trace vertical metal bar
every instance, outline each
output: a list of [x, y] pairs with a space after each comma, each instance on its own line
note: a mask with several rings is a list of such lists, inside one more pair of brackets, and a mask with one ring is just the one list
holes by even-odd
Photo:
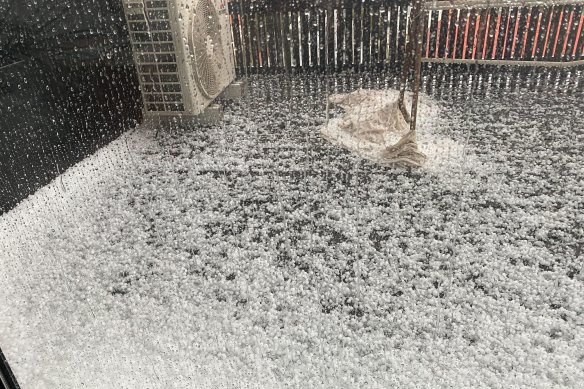
[[565, 56], [567, 45], [568, 39], [570, 36], [570, 31], [573, 19], [574, 13], [574, 11], [572, 10], [569, 17], [568, 24], [566, 30], [566, 34], [564, 39], [561, 57], [563, 58]]
[[496, 53], [499, 37], [499, 33], [501, 18], [502, 9], [500, 8], [499, 7], [498, 12], [497, 19], [494, 37], [493, 47], [491, 57], [491, 59], [495, 59]]
[[332, 4], [330, 4], [326, 10], [327, 22], [327, 37], [326, 41], [328, 53], [327, 54], [328, 69], [330, 71], [335, 69], [335, 65], [336, 55], [335, 51], [336, 47], [335, 45], [336, 41], [335, 38], [336, 26], [335, 11]]
[[405, 19], [405, 31], [404, 38], [405, 40], [404, 47], [410, 39], [410, 35], [409, 34], [411, 26], [411, 16], [412, 18], [411, 12], [411, 8], [408, 4], [408, 6], [406, 6]]
[[256, 66], [257, 62], [256, 53], [253, 35], [253, 15], [252, 10], [246, 9], [247, 13], [246, 18], [247, 35], [249, 52], [249, 65], [252, 70], [258, 66]]
[[378, 44], [377, 38], [379, 29], [379, 5], [375, 3], [372, 3], [369, 9], [370, 32], [369, 33], [369, 55], [371, 67], [371, 71], [377, 68], [379, 55]]
[[365, 30], [366, 26], [364, 22], [365, 16], [365, 6], [362, 1], [359, 8], [359, 15], [358, 20], [359, 32], [358, 37], [359, 41], [358, 46], [359, 56], [358, 65], [359, 63], [358, 69], [361, 70], [363, 69], [364, 57], [364, 40]]
[[425, 57], [428, 58], [430, 57], [429, 53], [430, 47], [430, 35], [432, 18], [433, 16], [432, 11], [429, 11], [427, 16], [428, 24], [426, 40], [426, 52]]
[[328, 44], [326, 40], [327, 32], [326, 17], [326, 13], [324, 8], [322, 8], [322, 3], [319, 7], [318, 12], [318, 59], [319, 67], [321, 71], [325, 71], [327, 64], [326, 52], [326, 48]]
[[386, 69], [388, 64], [388, 47], [387, 43], [389, 39], [389, 28], [388, 23], [389, 11], [389, 7], [382, 6], [380, 9], [380, 16], [379, 39], [380, 51], [379, 60], [381, 61], [381, 65], [382, 69]]
[[487, 45], [489, 33], [490, 24], [491, 16], [491, 8], [487, 9], [487, 19], [485, 29], [485, 33], [483, 39], [483, 49], [481, 59], [485, 59], [487, 49]]
[[337, 7], [334, 12], [335, 12], [336, 25], [335, 38], [335, 51], [336, 49], [335, 58], [335, 67], [338, 73], [343, 67], [344, 43], [344, 24], [345, 20], [343, 17], [343, 9]]
[[291, 10], [289, 13], [289, 33], [291, 52], [292, 67], [296, 68], [300, 68], [301, 64], [301, 56], [300, 58], [301, 47], [299, 39], [298, 22], [298, 12], [295, 10]]
[[462, 59], [466, 59], [467, 44], [468, 40], [468, 35], [470, 24], [470, 11], [468, 11], [467, 14], [466, 24], [465, 28], [463, 46]]
[[322, 56], [321, 50], [322, 40], [323, 39], [321, 27], [322, 19], [321, 15], [322, 11], [319, 7], [316, 10], [316, 17], [315, 21], [316, 25], [316, 36], [315, 34], [316, 42], [316, 47], [317, 49], [315, 59], [315, 63], [320, 70], [321, 66]]
[[379, 11], [378, 4], [372, 3], [369, 8], [369, 13], [368, 17], [369, 21], [369, 51], [370, 69], [373, 70], [377, 68], [379, 53], [377, 49], [377, 38], [379, 27]]
[[345, 42], [344, 53], [345, 51], [344, 58], [344, 69], [347, 69], [351, 67], [353, 58], [353, 38], [352, 9], [350, 5], [344, 11], [345, 19], [344, 24], [345, 36], [344, 40]]
[[457, 21], [455, 24], [455, 33], [453, 45], [452, 55], [452, 59], [456, 59], [457, 45], [459, 29], [460, 19], [460, 17], [461, 9], [457, 10]]
[[510, 59], [514, 59], [517, 40], [517, 36], [521, 17], [521, 9], [519, 6], [517, 9], [517, 13], [516, 17], [514, 30], [513, 35], [512, 47], [511, 50]]
[[547, 51], [549, 38], [551, 30], [551, 24], [553, 19], [553, 15], [555, 10], [553, 6], [550, 10], [547, 28], [542, 57], [543, 58], [545, 58]]
[[447, 30], [446, 41], [445, 49], [444, 54], [444, 58], [447, 58], [449, 54], [450, 50], [450, 37], [451, 23], [452, 9], [449, 9], [448, 14]]
[[[582, 29], [584, 22], [584, 7], [582, 8], [581, 9], [581, 14], [579, 23], [576, 35], [576, 38], [572, 53], [572, 57], [576, 57], [577, 50], [579, 41], [581, 35]], [[583, 48], [583, 54], [584, 52], [584, 46]]]
[[386, 24], [385, 23], [386, 37], [386, 56], [385, 54], [386, 66], [387, 66], [392, 63], [391, 62], [391, 44], [393, 35], [391, 33], [392, 17], [391, 19], [392, 13], [392, 7], [388, 6], [386, 11], [387, 15]]
[[357, 11], [357, 7], [355, 4], [351, 4], [351, 63], [353, 68], [355, 68], [358, 62], [356, 45], [357, 45], [356, 31], [358, 30], [356, 20]]
[[437, 31], [436, 38], [435, 53], [434, 57], [437, 58], [438, 58], [439, 50], [440, 45], [439, 47], [441, 33], [442, 15], [442, 10], [439, 10], [438, 14], [438, 18]]
[[[266, 13], [263, 15], [264, 21], [265, 42], [266, 46], [266, 63], [268, 67], [272, 72], [275, 66], [274, 55], [273, 45], [272, 47], [273, 39], [271, 21], [271, 13]], [[270, 19], [270, 23], [268, 22]]]
[[241, 68], [240, 59], [240, 54], [239, 56], [241, 46], [238, 41], [238, 26], [235, 18], [233, 13], [230, 13], [229, 18], [230, 16], [230, 23], [233, 43], [233, 49], [234, 57], [235, 61], [236, 71], [239, 72]]
[[309, 9], [302, 8], [299, 12], [299, 36], [301, 51], [301, 58], [303, 70], [306, 71], [310, 68], [310, 46], [309, 42], [310, 30], [310, 17], [309, 19], [310, 14]]
[[250, 29], [250, 35], [249, 35], [251, 51], [251, 57], [253, 60], [252, 65], [257, 72], [260, 66], [260, 62], [257, 35], [257, 27], [256, 12], [254, 8], [250, 13], [248, 17], [248, 21], [249, 21], [248, 25]]
[[506, 50], [508, 38], [508, 35], [510, 26], [510, 22], [512, 13], [512, 9], [509, 9], [509, 12], [508, 12], [506, 25], [504, 38], [503, 45], [502, 54], [501, 59], [505, 59], [506, 55]]
[[533, 11], [533, 8], [532, 8], [528, 10], [528, 14], [525, 28], [524, 32], [523, 43], [520, 54], [520, 58], [523, 59], [525, 55], [527, 43], [527, 39], [529, 34], [529, 29], [531, 21], [531, 15]]
[[[330, 38], [329, 34], [331, 22], [330, 17], [329, 8], [324, 10], [325, 33], [324, 37], [325, 53], [325, 74], [329, 75], [329, 67], [330, 63], [329, 56], [331, 55], [329, 51], [330, 46], [329, 42]], [[328, 77], [326, 82], [327, 88], [327, 101], [329, 95], [328, 90], [328, 86], [329, 82]]]
[[406, 43], [405, 56], [400, 83], [400, 93], [398, 102], [398, 106], [407, 122], [411, 120], [407, 119], [410, 117], [404, 105], [405, 93], [407, 79], [410, 72], [411, 62], [416, 60], [416, 52], [418, 52], [421, 57], [422, 44], [420, 34], [420, 30], [423, 30], [422, 25], [423, 21], [422, 18], [423, 14], [422, 10], [423, 6], [423, 0], [414, 0], [410, 16], [409, 38]]
[[340, 72], [340, 70], [344, 69], [345, 63], [346, 36], [346, 20], [345, 14], [346, 10], [343, 8], [337, 8], [337, 15], [339, 23], [338, 31], [337, 35], [338, 39], [337, 56], [337, 68]]
[[541, 25], [541, 21], [543, 14], [541, 11], [539, 11], [537, 24], [535, 33], [533, 46], [531, 55], [531, 59], [535, 61], [536, 48], [537, 50], [538, 45], [540, 29]]
[[256, 12], [255, 16], [256, 34], [258, 61], [259, 68], [264, 68], [265, 54], [264, 56], [265, 45], [262, 38], [262, 24], [261, 17], [262, 15], [258, 12]]
[[290, 45], [288, 39], [288, 16], [287, 18], [288, 13], [282, 10], [279, 14], [282, 48], [282, 56], [284, 68], [289, 75], [291, 71], [291, 60]]
[[552, 58], [555, 58], [556, 54], [557, 42], [558, 44], [559, 36], [561, 31], [563, 18], [564, 10], [565, 6], [562, 6], [562, 7], [558, 21], [556, 33], [556, 37], [555, 37], [553, 49], [552, 54]]
[[240, 37], [242, 44], [242, 58], [244, 70], [246, 77], [249, 73], [250, 63], [250, 49], [248, 44], [247, 23], [247, 16], [244, 9], [242, 0], [239, 0], [239, 8], [240, 14], [238, 15], [240, 26]]
[[362, 69], [369, 70], [371, 62], [371, 29], [370, 2], [362, 2], [362, 11], [361, 15], [362, 29], [361, 52], [361, 57]]
[[264, 68], [271, 70], [271, 63], [273, 62], [270, 57], [271, 57], [271, 52], [270, 48], [271, 40], [271, 36], [267, 21], [267, 14], [264, 9], [261, 15], [261, 24], [262, 30], [261, 28], [262, 43], [264, 47], [263, 50], [263, 62]]
[[475, 29], [474, 33], [473, 40], [472, 54], [471, 59], [475, 59], [476, 50], [477, 48], [478, 42], [477, 37], [478, 39], [478, 33], [480, 25], [481, 20], [481, 16], [480, 11], [477, 11], [477, 13], [475, 21]]
[[418, 101], [420, 88], [421, 76], [421, 63], [424, 26], [422, 22], [424, 14], [422, 5], [420, 0], [420, 6], [416, 14], [416, 18], [420, 20], [416, 27], [416, 33], [415, 37], [416, 41], [415, 48], [415, 65], [413, 87], [413, 91], [410, 121], [410, 132], [415, 133], [416, 129]]
[[395, 40], [394, 61], [399, 64], [400, 58], [400, 44], [401, 30], [400, 26], [401, 16], [401, 6], [396, 7], [396, 22], [395, 27], [396, 25], [395, 34]]
[[309, 30], [310, 34], [309, 37], [310, 63], [311, 68], [314, 69], [318, 68], [319, 48], [318, 46], [319, 42], [318, 38], [319, 30], [318, 26], [319, 18], [318, 8], [312, 5], [309, 10]]
[[274, 35], [277, 65], [280, 70], [284, 70], [286, 68], [285, 51], [285, 44], [283, 41], [282, 27], [281, 20], [281, 13], [274, 10], [272, 14], [273, 17]]
[[372, 51], [372, 64], [374, 69], [379, 70], [381, 69], [381, 65], [383, 61], [381, 55], [381, 45], [380, 43], [382, 34], [381, 32], [381, 28], [383, 24], [383, 16], [382, 11], [379, 4], [375, 4], [372, 17], [373, 23], [372, 42], [373, 46]]
[[304, 26], [305, 13], [303, 9], [299, 9], [297, 13], [298, 17], [297, 21], [298, 37], [299, 62], [299, 66], [304, 70], [308, 67], [306, 63], [308, 57], [305, 50], [305, 36], [306, 32]]
[[363, 31], [362, 25], [363, 23], [363, 6], [361, 1], [354, 6], [354, 16], [353, 20], [354, 24], [354, 50], [355, 48], [354, 68], [358, 71], [361, 67], [362, 61]]
[[285, 67], [285, 61], [283, 57], [284, 52], [282, 39], [280, 19], [280, 13], [274, 11], [272, 14], [272, 19], [274, 38], [274, 51], [276, 67], [282, 71]]
[[387, 42], [387, 54], [388, 60], [391, 65], [397, 65], [397, 44], [399, 37], [399, 32], [397, 28], [397, 24], [399, 23], [399, 15], [396, 6], [392, 4], [388, 9], [389, 14], [387, 18], [387, 29], [388, 33]]

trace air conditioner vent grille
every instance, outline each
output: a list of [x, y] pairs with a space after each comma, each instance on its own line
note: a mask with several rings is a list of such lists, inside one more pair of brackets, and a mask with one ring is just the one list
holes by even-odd
[[235, 66], [233, 58], [233, 39], [227, 7], [227, 0], [122, 0], [132, 49], [141, 89], [145, 116], [197, 116], [203, 114], [212, 101], [220, 95], [235, 78]]
[[136, 63], [143, 96], [145, 110], [152, 112], [163, 112], [167, 111], [178, 112], [185, 111], [183, 91], [178, 73], [178, 66], [171, 24], [169, 20], [169, 13], [167, 1], [147, 1], [136, 3], [130, 3], [126, 6], [131, 9], [131, 13], [127, 13], [128, 25], [134, 51], [134, 59]]

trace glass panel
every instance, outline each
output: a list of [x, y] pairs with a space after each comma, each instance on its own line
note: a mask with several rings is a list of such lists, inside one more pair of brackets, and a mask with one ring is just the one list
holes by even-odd
[[583, 8], [581, 1], [525, 2], [513, 7], [504, 2], [431, 2], [379, 0], [310, 1], [244, 0], [141, 1], [11, 0], [0, 2], [0, 386], [29, 388], [358, 387], [578, 387], [584, 381], [583, 272], [584, 147]]

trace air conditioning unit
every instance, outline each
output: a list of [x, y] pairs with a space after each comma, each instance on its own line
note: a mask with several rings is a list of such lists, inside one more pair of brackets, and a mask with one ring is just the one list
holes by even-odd
[[235, 69], [232, 39], [227, 0], [122, 0], [129, 30], [130, 38], [142, 93], [145, 116], [176, 115], [196, 116], [204, 112], [214, 99], [222, 93], [235, 79]]

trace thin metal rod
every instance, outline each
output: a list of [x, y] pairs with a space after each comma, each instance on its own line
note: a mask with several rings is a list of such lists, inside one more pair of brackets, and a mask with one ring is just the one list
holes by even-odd
[[[415, 65], [413, 87], [413, 93], [411, 111], [410, 132], [415, 134], [416, 128], [418, 103], [421, 79], [421, 61], [422, 55], [423, 33], [424, 28], [422, 23], [419, 23], [416, 32], [416, 40]], [[423, 19], [422, 16], [427, 14], [424, 12], [420, 12], [420, 21]]]
[[409, 124], [410, 120], [410, 117], [404, 104], [407, 80], [410, 73], [412, 64], [415, 60], [417, 44], [420, 26], [422, 22], [421, 18], [423, 5], [423, 0], [415, 0], [410, 13], [410, 26], [404, 56], [404, 61], [400, 83], [400, 91], [398, 103], [398, 106], [404, 117]]

